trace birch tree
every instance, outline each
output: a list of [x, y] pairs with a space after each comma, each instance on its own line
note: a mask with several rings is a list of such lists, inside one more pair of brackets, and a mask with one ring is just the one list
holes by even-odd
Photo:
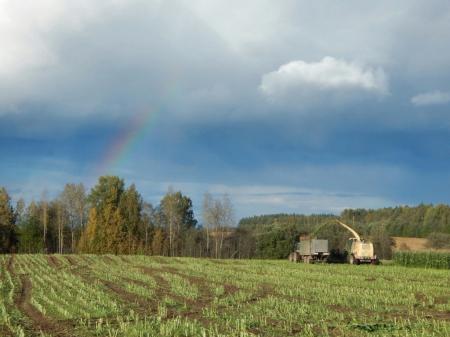
[[81, 184], [66, 184], [63, 191], [61, 195], [61, 200], [65, 209], [67, 213], [68, 220], [71, 234], [71, 248], [72, 254], [75, 250], [76, 244], [75, 232], [81, 231], [84, 226], [85, 217], [86, 211], [86, 194], [85, 190], [84, 185], [80, 183]]
[[41, 205], [42, 207], [41, 220], [43, 227], [43, 243], [44, 253], [48, 252], [47, 246], [47, 242], [48, 222], [49, 217], [48, 215], [48, 211], [49, 207], [47, 197], [47, 192], [48, 191], [44, 190], [41, 197]]
[[181, 253], [185, 230], [194, 228], [197, 222], [195, 221], [192, 205], [192, 201], [189, 197], [185, 196], [180, 192], [174, 192], [173, 189], [169, 189], [168, 193], [163, 198], [160, 205], [165, 224], [168, 230], [169, 242], [169, 255], [175, 256]]
[[207, 192], [204, 196], [203, 209], [203, 222], [206, 229], [207, 237], [207, 252], [209, 252], [210, 246], [209, 238], [211, 233], [214, 241], [214, 257], [219, 259], [222, 255], [222, 252], [226, 229], [232, 226], [234, 221], [232, 204], [227, 194], [220, 198], [215, 199], [212, 195]]

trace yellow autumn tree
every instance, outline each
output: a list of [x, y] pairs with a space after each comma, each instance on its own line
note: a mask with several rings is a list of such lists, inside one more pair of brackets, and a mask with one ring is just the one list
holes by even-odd
[[157, 228], [154, 233], [154, 234], [151, 246], [152, 254], [155, 255], [163, 255], [163, 247], [165, 238], [164, 237], [164, 233], [162, 229], [161, 228]]
[[97, 212], [96, 208], [91, 208], [89, 212], [88, 221], [84, 230], [81, 235], [78, 246], [78, 250], [83, 253], [95, 253], [95, 241], [97, 233], [97, 227], [98, 221]]
[[80, 240], [80, 251], [94, 253], [133, 254], [142, 249], [144, 235], [142, 225], [142, 199], [133, 184], [126, 190], [123, 180], [115, 176], [103, 176], [92, 190], [89, 197], [89, 202], [92, 208], [89, 219], [88, 224], [85, 229]]

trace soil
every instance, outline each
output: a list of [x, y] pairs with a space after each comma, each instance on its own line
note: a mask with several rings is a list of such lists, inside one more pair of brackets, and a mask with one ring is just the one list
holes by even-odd
[[450, 312], [446, 312], [436, 311], [434, 312], [433, 312], [425, 314], [425, 317], [430, 319], [437, 320], [450, 321]]
[[36, 335], [40, 335], [40, 330], [46, 334], [49, 334], [53, 337], [69, 337], [74, 335], [69, 331], [73, 330], [73, 326], [69, 326], [50, 319], [37, 310], [31, 303], [32, 284], [28, 275], [22, 274], [20, 276], [21, 284], [21, 288], [14, 300], [15, 305], [19, 308], [19, 310], [31, 320], [32, 324], [32, 330]]
[[14, 274], [13, 266], [14, 262], [14, 255], [11, 255], [7, 263], [6, 269], [7, 269], [10, 274]]
[[238, 291], [239, 291], [239, 288], [231, 284], [224, 284], [224, 293], [226, 296], [231, 295], [232, 295]]
[[78, 264], [78, 263], [75, 258], [74, 258], [71, 256], [65, 255], [65, 257], [71, 266], [77, 266]]
[[350, 308], [342, 305], [336, 304], [330, 304], [332, 305], [328, 305], [328, 308], [336, 312], [343, 313], [347, 313], [353, 311]]
[[[213, 301], [214, 297], [205, 279], [198, 277], [187, 275], [180, 272], [176, 269], [171, 267], [153, 268], [145, 267], [141, 266], [140, 269], [146, 274], [154, 278], [159, 287], [156, 298], [158, 302], [162, 301], [165, 297], [170, 298], [178, 303], [186, 303], [188, 307], [188, 311], [179, 311], [168, 308], [168, 318], [179, 316], [197, 320], [206, 326], [211, 322], [203, 316], [203, 309], [209, 306]], [[170, 284], [159, 274], [164, 272], [174, 274], [175, 274], [188, 280], [191, 284], [196, 286], [199, 291], [199, 296], [197, 299], [193, 300], [174, 294], [170, 288]]]
[[122, 262], [123, 261], [125, 263], [130, 264], [131, 262], [127, 257], [120, 255], [122, 256], [119, 256]]
[[160, 264], [168, 264], [172, 263], [170, 259], [167, 258], [165, 259], [159, 256], [152, 256], [152, 259], [156, 262]]
[[[130, 304], [134, 304], [133, 309], [137, 312], [144, 315], [153, 314], [157, 314], [158, 310], [158, 305], [163, 299], [165, 295], [169, 295], [164, 291], [158, 293], [155, 298], [151, 299], [147, 299], [137, 295], [129, 292], [122, 288], [118, 285], [112, 282], [108, 281], [102, 281], [106, 288], [115, 294], [124, 302]], [[195, 317], [189, 312], [180, 312], [175, 308], [167, 308], [167, 320], [179, 316], [188, 317]], [[174, 298], [174, 296], [170, 296], [179, 303], [185, 298]], [[200, 316], [195, 318], [201, 318]]]
[[428, 240], [426, 238], [406, 237], [393, 237], [395, 245], [394, 246], [394, 250], [399, 250], [422, 251], [427, 251], [431, 250], [436, 251], [449, 252], [450, 250], [450, 249], [431, 249], [427, 247]]
[[[188, 275], [173, 267], [164, 264], [163, 266], [156, 268], [137, 265], [133, 266], [154, 279], [158, 287], [153, 298], [144, 298], [128, 291], [123, 288], [118, 284], [105, 280], [99, 280], [102, 284], [124, 302], [134, 304], [134, 310], [141, 314], [156, 314], [158, 311], [158, 304], [167, 297], [180, 305], [186, 304], [188, 310], [181, 310], [175, 307], [166, 306], [168, 319], [179, 316], [188, 318], [195, 319], [206, 326], [210, 324], [209, 320], [203, 317], [203, 309], [209, 306], [214, 301], [214, 296], [209, 286], [210, 282], [203, 277]], [[194, 300], [177, 295], [172, 292], [169, 282], [161, 275], [162, 273], [175, 274], [185, 279], [191, 284], [196, 286], [199, 291], [199, 297]], [[269, 285], [265, 284], [258, 289], [255, 300], [265, 297], [273, 292], [273, 287]], [[239, 290], [239, 288], [230, 284], [222, 284], [225, 290], [223, 296], [227, 296], [233, 294]], [[131, 279], [124, 277], [124, 281], [137, 284], [144, 287], [149, 286], [145, 282]], [[87, 280], [94, 281], [94, 277], [89, 277], [80, 271], [72, 270], [73, 272]], [[121, 260], [127, 263], [132, 263], [126, 257], [120, 256]]]
[[111, 264], [117, 264], [117, 261], [113, 259], [110, 256], [104, 255], [102, 257], [105, 261], [106, 262], [107, 262]]
[[4, 326], [1, 326], [0, 324], [0, 336], [5, 337], [14, 337], [14, 335], [12, 331], [10, 331], [8, 327]]
[[108, 289], [114, 293], [122, 300], [127, 303], [134, 303], [137, 305], [135, 309], [139, 312], [142, 313], [146, 313], [148, 306], [149, 303], [141, 297], [135, 294], [129, 292], [122, 288], [118, 285], [110, 281], [103, 280], [102, 282]]
[[218, 264], [221, 265], [228, 264], [225, 261], [217, 259], [208, 259], [208, 261], [214, 264]]
[[125, 277], [121, 277], [122, 280], [128, 283], [132, 283], [142, 287], [148, 287], [148, 284], [146, 282], [139, 280], [137, 280]]
[[53, 255], [48, 255], [47, 258], [48, 263], [52, 268], [59, 269], [61, 266], [61, 262]]
[[442, 297], [438, 297], [434, 298], [434, 303], [437, 304], [446, 304], [450, 301], [450, 297], [440, 296]]
[[414, 295], [416, 300], [420, 302], [425, 302], [427, 299], [425, 295], [421, 293], [415, 293]]
[[183, 278], [187, 280], [191, 284], [197, 287], [200, 293], [200, 298], [210, 298], [213, 296], [207, 282], [204, 278], [195, 276], [188, 275], [181, 272], [177, 269], [172, 267], [164, 266], [160, 268], [154, 268], [142, 267], [141, 269], [147, 274], [151, 276], [156, 280], [159, 285], [163, 284], [166, 289], [170, 290], [170, 286], [167, 282], [163, 277], [158, 274], [165, 273], [174, 274]]
[[[162, 287], [170, 291], [170, 286], [164, 278], [159, 274], [163, 272], [177, 275], [184, 278], [197, 287], [200, 293], [200, 297], [196, 300], [195, 307], [201, 306], [202, 308], [210, 304], [213, 300], [213, 295], [209, 286], [212, 282], [205, 279], [201, 277], [189, 275], [183, 273], [177, 269], [172, 267], [166, 266], [160, 268], [156, 268], [142, 267], [141, 265], [140, 269], [145, 273], [154, 278], [157, 283], [164, 286]], [[231, 295], [239, 291], [239, 288], [231, 284], [225, 283], [227, 284], [217, 283], [217, 285], [223, 285], [224, 289], [224, 296]]]
[[161, 276], [160, 273], [167, 270], [153, 268], [145, 267], [141, 267], [141, 270], [146, 274], [152, 277], [156, 282], [158, 287], [157, 298], [160, 302], [164, 297], [168, 297], [179, 303], [185, 303], [193, 304], [190, 300], [172, 293], [170, 290], [170, 286], [166, 279]]

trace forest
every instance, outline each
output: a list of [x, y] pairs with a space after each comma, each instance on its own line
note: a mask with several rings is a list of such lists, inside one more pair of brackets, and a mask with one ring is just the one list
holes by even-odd
[[[126, 186], [124, 180], [115, 176], [102, 176], [89, 192], [82, 184], [66, 184], [60, 194], [50, 200], [44, 192], [40, 200], [27, 203], [21, 198], [14, 205], [6, 189], [0, 187], [0, 253], [53, 253], [132, 254], [227, 258], [286, 258], [300, 234], [309, 233], [329, 239], [331, 248], [343, 249], [349, 234], [340, 227], [326, 225], [337, 215], [327, 214], [308, 215], [292, 214], [282, 214], [255, 216], [241, 219], [237, 224], [234, 218], [232, 202], [228, 196], [214, 196], [205, 192], [201, 210], [201, 223], [193, 212], [192, 200], [181, 192], [169, 189], [157, 206], [145, 201], [134, 185]], [[446, 241], [450, 238], [450, 207], [446, 205], [428, 205], [422, 204], [415, 207], [403, 206], [373, 210], [369, 209], [346, 209], [339, 215], [342, 220], [373, 241], [380, 257], [391, 258], [392, 236], [406, 236], [436, 238], [433, 242]]]

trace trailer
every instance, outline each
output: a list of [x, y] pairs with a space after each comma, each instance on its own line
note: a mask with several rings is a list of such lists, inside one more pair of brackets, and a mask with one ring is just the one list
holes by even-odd
[[289, 261], [294, 262], [298, 262], [302, 261], [305, 263], [326, 262], [329, 255], [328, 246], [328, 240], [316, 239], [312, 239], [308, 237], [300, 237], [300, 241], [296, 244], [294, 252], [290, 253], [289, 257]]

